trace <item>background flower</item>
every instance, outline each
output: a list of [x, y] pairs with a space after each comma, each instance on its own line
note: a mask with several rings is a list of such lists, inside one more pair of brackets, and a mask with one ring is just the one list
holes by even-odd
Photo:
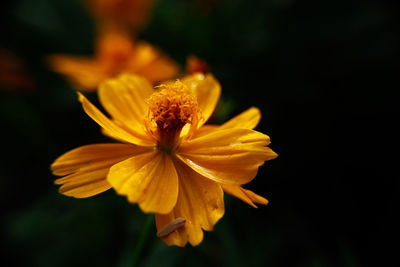
[[0, 47], [0, 88], [4, 90], [10, 91], [21, 92], [27, 92], [31, 91], [36, 87], [32, 79], [26, 72], [23, 61], [16, 55], [7, 49]]
[[133, 41], [126, 33], [113, 31], [105, 31], [99, 38], [96, 43], [96, 50], [93, 58], [78, 56], [64, 55], [56, 54], [48, 57], [49, 64], [53, 70], [61, 74], [65, 75], [75, 88], [86, 91], [92, 91], [96, 90], [100, 83], [106, 79], [115, 77], [122, 73], [130, 73], [142, 75], [153, 83], [159, 82], [176, 76], [178, 72], [178, 66], [172, 59], [165, 55], [157, 48], [147, 43], [139, 41]]
[[102, 28], [114, 28], [123, 29], [136, 32], [146, 26], [151, 15], [151, 10], [154, 0], [84, 0], [87, 4], [88, 9], [94, 16], [99, 27]]

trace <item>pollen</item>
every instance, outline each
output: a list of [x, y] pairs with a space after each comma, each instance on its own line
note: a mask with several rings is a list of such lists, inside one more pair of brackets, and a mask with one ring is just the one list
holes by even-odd
[[174, 83], [170, 84], [163, 84], [158, 87], [158, 91], [153, 94], [148, 100], [149, 106], [149, 116], [151, 121], [156, 124], [158, 129], [163, 132], [180, 131], [187, 123], [191, 124], [197, 119], [198, 107], [197, 101], [194, 95], [190, 93], [184, 84], [178, 80]]

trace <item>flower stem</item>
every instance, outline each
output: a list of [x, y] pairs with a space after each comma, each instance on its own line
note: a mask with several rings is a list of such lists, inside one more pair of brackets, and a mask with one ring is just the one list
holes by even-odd
[[151, 229], [153, 225], [154, 219], [154, 214], [152, 214], [148, 216], [146, 221], [145, 222], [143, 229], [140, 236], [133, 254], [131, 267], [135, 267], [138, 266], [140, 256], [142, 251], [149, 236]]

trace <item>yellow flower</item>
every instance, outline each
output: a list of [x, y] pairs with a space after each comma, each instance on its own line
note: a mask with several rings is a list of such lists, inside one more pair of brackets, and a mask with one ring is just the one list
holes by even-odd
[[101, 35], [97, 43], [96, 54], [93, 59], [85, 57], [64, 55], [53, 55], [48, 58], [51, 66], [53, 70], [66, 76], [73, 85], [81, 90], [90, 91], [94, 91], [102, 81], [116, 76], [123, 72], [137, 74], [145, 77], [153, 83], [159, 82], [174, 77], [178, 72], [178, 66], [174, 61], [149, 44], [142, 42], [133, 43], [129, 37], [121, 32], [112, 31], [108, 31]]
[[90, 197], [111, 188], [119, 194], [126, 196], [129, 202], [137, 203], [145, 213], [156, 213], [156, 223], [159, 235], [168, 245], [184, 246], [188, 242], [195, 246], [203, 240], [203, 230], [211, 230], [224, 213], [223, 191], [227, 192], [256, 207], [254, 203], [267, 204], [267, 199], [241, 187], [256, 176], [258, 169], [264, 162], [278, 156], [267, 146], [270, 142], [269, 137], [252, 129], [258, 124], [260, 117], [259, 109], [253, 107], [221, 125], [204, 125], [214, 110], [220, 95], [220, 85], [211, 74], [205, 75], [197, 73], [178, 81], [165, 84], [154, 89], [145, 79], [138, 76], [126, 75], [102, 83], [98, 91], [100, 101], [111, 118], [105, 116], [80, 93], [79, 98], [86, 113], [101, 126], [105, 134], [124, 143], [98, 144], [83, 146], [68, 152], [57, 159], [51, 167], [54, 174], [63, 177], [56, 180], [56, 184], [61, 184], [60, 190], [62, 194], [79, 198]]

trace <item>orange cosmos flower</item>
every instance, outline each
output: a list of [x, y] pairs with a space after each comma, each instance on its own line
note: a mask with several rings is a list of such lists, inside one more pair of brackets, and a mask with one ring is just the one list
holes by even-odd
[[146, 78], [154, 83], [174, 77], [178, 71], [178, 66], [174, 61], [149, 44], [142, 42], [133, 43], [131, 39], [126, 35], [119, 32], [108, 32], [101, 36], [97, 43], [96, 54], [94, 58], [64, 55], [53, 55], [49, 57], [49, 62], [53, 70], [66, 76], [74, 86], [82, 90], [89, 91], [94, 91], [102, 81], [116, 76], [123, 72], [138, 74]]
[[156, 213], [156, 224], [159, 236], [169, 245], [185, 246], [187, 242], [196, 246], [203, 240], [203, 230], [211, 230], [224, 213], [223, 191], [227, 192], [256, 207], [254, 203], [267, 204], [268, 200], [250, 191], [242, 188], [241, 185], [248, 183], [256, 176], [258, 169], [264, 162], [278, 156], [267, 146], [270, 142], [269, 136], [253, 130], [260, 118], [259, 110], [253, 107], [220, 126], [204, 124], [213, 112], [220, 95], [220, 85], [212, 75], [194, 74], [174, 83], [170, 83], [157, 87], [155, 91], [144, 78], [132, 75], [123, 75], [116, 79], [109, 80], [101, 84], [98, 92], [100, 101], [111, 118], [105, 116], [80, 93], [79, 98], [86, 113], [101, 126], [105, 134], [124, 143], [95, 144], [83, 146], [68, 152], [57, 159], [51, 167], [54, 174], [63, 177], [56, 180], [56, 184], [62, 185], [59, 190], [63, 194], [79, 198], [89, 197], [112, 188], [119, 194], [126, 196], [129, 202], [138, 204], [145, 213]]
[[153, 5], [154, 0], [86, 0], [88, 5], [89, 10], [92, 12], [101, 28], [105, 27], [108, 28], [122, 28], [129, 29], [138, 30], [144, 27], [147, 23], [149, 19], [150, 11]]

